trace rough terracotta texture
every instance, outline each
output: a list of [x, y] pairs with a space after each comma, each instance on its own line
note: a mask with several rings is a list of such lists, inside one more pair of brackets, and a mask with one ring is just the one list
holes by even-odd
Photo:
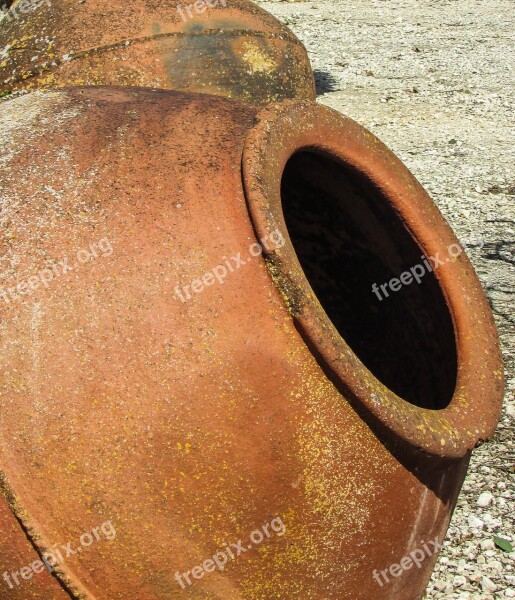
[[[305, 49], [292, 32], [271, 15], [248, 0], [212, 1], [213, 9], [204, 4], [203, 13], [198, 13], [191, 3], [159, 0], [113, 1], [91, 0], [81, 3], [74, 0], [54, 0], [26, 13], [18, 12], [18, 18], [0, 20], [0, 92], [62, 87], [69, 85], [126, 85], [200, 92], [225, 96], [257, 104], [264, 104], [287, 98], [315, 99], [314, 79]], [[190, 7], [191, 19], [185, 7]]]
[[[280, 175], [290, 152], [306, 143], [336, 160], [354, 163], [374, 181], [424, 251], [444, 250], [455, 238], [416, 182], [372, 135], [332, 112], [304, 103], [285, 103], [256, 114], [257, 108], [220, 98], [163, 91], [99, 87], [37, 92], [2, 103], [0, 114], [3, 271], [0, 283], [3, 290], [68, 257], [74, 270], [11, 302], [0, 301], [0, 462], [5, 497], [37, 552], [71, 541], [109, 519], [116, 528], [116, 539], [98, 542], [60, 565], [54, 577], [72, 598], [141, 600], [177, 598], [266, 600], [291, 598], [368, 600], [375, 597], [408, 600], [421, 597], [436, 556], [379, 591], [371, 571], [389, 566], [427, 541], [444, 535], [474, 444], [492, 433], [499, 410], [502, 376], [494, 327], [480, 287], [465, 256], [437, 273], [456, 328], [458, 365], [457, 388], [447, 407], [435, 411], [404, 402], [375, 378], [336, 334], [302, 274], [279, 211]], [[189, 570], [279, 515], [287, 530], [182, 590], [173, 574]], [[220, 284], [216, 281], [184, 303], [174, 293], [240, 252], [244, 263]], [[251, 258], [249, 246], [277, 227], [287, 243]], [[76, 266], [77, 251], [108, 238], [113, 253]], [[20, 535], [9, 550], [0, 546], [2, 557], [15, 552], [21, 563], [5, 567], [13, 571], [29, 561], [27, 541]], [[317, 128], [335, 127], [334, 136], [321, 139]]]
[[[22, 567], [30, 565], [40, 558], [13, 512], [12, 508], [15, 503], [14, 497], [10, 497], [11, 507], [5, 495], [5, 484], [3, 484], [0, 496], [0, 537], [2, 541], [0, 545], [0, 566], [4, 569], [16, 570]], [[23, 580], [19, 577], [23, 584], [17, 586], [11, 579], [11, 586], [2, 578], [0, 586], [2, 598], [10, 598], [14, 600], [68, 600], [70, 596], [50, 574], [46, 569], [30, 580]]]

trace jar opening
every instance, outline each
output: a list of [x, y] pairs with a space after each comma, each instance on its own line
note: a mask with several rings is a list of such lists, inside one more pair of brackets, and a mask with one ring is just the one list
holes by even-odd
[[449, 406], [456, 387], [458, 361], [453, 322], [430, 257], [426, 257], [398, 214], [379, 189], [369, 178], [352, 166], [319, 150], [303, 149], [293, 154], [286, 164], [281, 181], [282, 208], [288, 233], [305, 275], [326, 314], [343, 339], [372, 374], [398, 396], [414, 405], [429, 409], [441, 409]]

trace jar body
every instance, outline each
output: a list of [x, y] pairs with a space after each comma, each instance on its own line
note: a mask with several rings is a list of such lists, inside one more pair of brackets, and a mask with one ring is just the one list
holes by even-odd
[[0, 64], [0, 92], [94, 85], [137, 86], [218, 95], [253, 104], [261, 105], [286, 99], [315, 99], [314, 78], [305, 48], [291, 31], [279, 21], [249, 0], [199, 2], [190, 4], [174, 1], [151, 2], [143, 0], [128, 3], [121, 0], [112, 0], [107, 8], [104, 2], [91, 1], [80, 3], [70, 0], [54, 0], [50, 3], [43, 2], [28, 12], [19, 11], [0, 22], [0, 46], [5, 49]]
[[[374, 597], [408, 600], [422, 596], [438, 552], [425, 552], [420, 564], [379, 582], [375, 575], [432, 540], [441, 543], [466, 470], [469, 452], [451, 458], [384, 435], [328, 375], [320, 358], [299, 330], [266, 256], [289, 243], [287, 231], [279, 227], [258, 234], [249, 210], [250, 196], [242, 184], [242, 162], [257, 118], [266, 130], [266, 118], [250, 106], [213, 97], [152, 90], [97, 87], [38, 92], [4, 103], [0, 119], [5, 152], [1, 166], [2, 236], [6, 250], [0, 310], [2, 380], [0, 410], [0, 463], [10, 507], [32, 541], [34, 561], [57, 544], [77, 543], [83, 533], [110, 521], [117, 535], [102, 538], [55, 566], [55, 585], [87, 598], [145, 599], [170, 597], [270, 599], [281, 598], [368, 599]], [[228, 564], [212, 567], [191, 573], [221, 552]], [[11, 556], [0, 542], [0, 558]], [[20, 565], [26, 559], [20, 538]]]

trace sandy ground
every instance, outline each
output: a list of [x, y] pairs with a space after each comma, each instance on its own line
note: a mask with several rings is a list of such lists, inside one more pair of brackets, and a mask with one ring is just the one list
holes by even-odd
[[515, 152], [514, 73], [515, 5], [509, 0], [422, 0], [324, 0], [299, 2], [272, 1], [258, 3], [289, 25], [306, 46], [317, 77], [319, 101], [353, 118], [376, 134], [404, 161], [429, 192], [461, 240], [468, 243], [469, 254], [492, 304], [503, 346], [508, 379], [507, 405], [495, 439], [476, 451], [442, 552], [427, 593], [427, 598], [465, 599], [515, 598], [515, 556], [494, 547], [493, 535], [515, 541], [514, 515], [515, 511], [514, 372], [515, 312], [514, 308], [515, 220]]

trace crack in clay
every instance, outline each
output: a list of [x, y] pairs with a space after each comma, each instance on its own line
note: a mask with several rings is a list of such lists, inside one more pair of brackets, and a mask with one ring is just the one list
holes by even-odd
[[[21, 505], [20, 501], [16, 495], [4, 471], [0, 469], [0, 492], [5, 498], [9, 508], [15, 518], [30, 544], [43, 563], [44, 561], [44, 554], [49, 552], [49, 546], [43, 540], [43, 536], [39, 533], [38, 529], [33, 520]], [[78, 581], [72, 576], [66, 573], [64, 568], [52, 565], [53, 571], [49, 573], [57, 582], [64, 592], [73, 600], [96, 600], [96, 597], [92, 594]]]

